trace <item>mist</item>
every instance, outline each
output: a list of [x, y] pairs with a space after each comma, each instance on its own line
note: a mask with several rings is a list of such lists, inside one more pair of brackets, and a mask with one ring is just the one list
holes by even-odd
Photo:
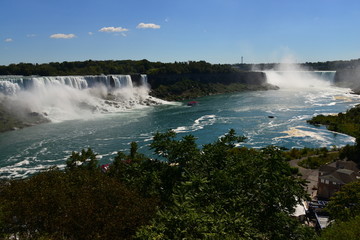
[[328, 72], [331, 74], [324, 74], [324, 72], [309, 71], [309, 70], [304, 68], [297, 64], [295, 62], [293, 57], [287, 57], [272, 70], [265, 71], [268, 83], [278, 86], [281, 89], [298, 89], [319, 88], [330, 87], [332, 83], [332, 79], [335, 72]]
[[10, 81], [2, 80], [0, 86], [2, 87], [0, 95], [0, 103], [12, 114], [24, 118], [35, 115], [40, 116], [54, 122], [76, 119], [90, 119], [104, 114], [125, 111], [150, 105], [162, 104], [161, 100], [149, 96], [150, 89], [146, 81], [139, 86], [133, 87], [130, 75], [124, 76], [116, 76], [78, 77], [74, 76], [66, 77], [35, 77], [30, 79], [31, 85], [26, 83], [23, 79], [19, 79]]

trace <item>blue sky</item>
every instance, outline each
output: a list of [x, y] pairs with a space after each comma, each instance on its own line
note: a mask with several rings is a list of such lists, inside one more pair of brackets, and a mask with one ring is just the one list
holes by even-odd
[[297, 62], [312, 62], [332, 60], [346, 60], [360, 58], [360, 1], [354, 0], [199, 0], [0, 0], [2, 10], [0, 16], [0, 65], [23, 62], [38, 63], [91, 60], [118, 60], [129, 59], [136, 60], [147, 59], [151, 61], [172, 62], [176, 61], [203, 60], [213, 63], [239, 63], [243, 55], [245, 63], [279, 62], [284, 56], [293, 55]]

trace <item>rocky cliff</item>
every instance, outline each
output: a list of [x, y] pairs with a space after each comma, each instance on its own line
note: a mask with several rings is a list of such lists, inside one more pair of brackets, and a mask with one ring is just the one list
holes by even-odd
[[352, 69], [347, 69], [339, 70], [336, 72], [334, 82], [335, 80], [335, 85], [342, 87], [346, 87], [351, 88], [354, 92], [359, 93], [360, 93], [360, 66]]
[[148, 81], [151, 86], [151, 95], [166, 100], [180, 100], [189, 99], [209, 95], [245, 91], [265, 90], [274, 89], [279, 89], [276, 87], [267, 83], [266, 74], [262, 72], [232, 72], [228, 73], [206, 73], [172, 74], [160, 74], [148, 75]]
[[182, 80], [186, 79], [194, 81], [201, 83], [217, 83], [224, 84], [239, 83], [247, 85], [259, 85], [266, 84], [266, 77], [265, 73], [261, 72], [232, 72], [230, 73], [199, 73], [177, 74], [160, 74], [148, 75], [148, 81], [152, 88], [156, 88], [162, 85], [171, 85]]

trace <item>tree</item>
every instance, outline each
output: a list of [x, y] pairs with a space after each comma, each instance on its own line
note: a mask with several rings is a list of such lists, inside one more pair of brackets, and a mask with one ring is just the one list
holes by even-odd
[[172, 166], [167, 162], [149, 159], [138, 153], [135, 154], [135, 162], [131, 157], [132, 153], [127, 155], [119, 151], [108, 171], [108, 175], [117, 179], [130, 188], [136, 190], [142, 197], [151, 197], [159, 199], [162, 206], [170, 202], [171, 195], [173, 192], [173, 188], [177, 182], [181, 180], [181, 169], [177, 166]]
[[93, 152], [91, 148], [86, 149], [88, 150], [82, 149], [81, 153], [73, 151], [71, 156], [67, 159], [66, 163], [66, 167], [68, 170], [72, 170], [78, 168], [84, 168], [90, 170], [94, 170], [98, 168], [98, 161], [96, 157], [96, 154]]
[[134, 160], [137, 153], [137, 151], [138, 147], [136, 142], [131, 142], [130, 157], [133, 161]]
[[199, 156], [200, 152], [195, 141], [197, 139], [191, 135], [185, 136], [180, 140], [176, 140], [176, 132], [170, 130], [165, 133], [156, 133], [154, 136], [153, 141], [149, 147], [154, 150], [154, 153], [158, 155], [167, 159], [169, 163], [178, 165], [181, 167], [186, 167], [187, 163], [191, 161]]
[[80, 240], [95, 239], [131, 239], [138, 227], [147, 223], [153, 216], [157, 203], [154, 199], [141, 197], [135, 192], [130, 190], [114, 178], [109, 177], [99, 171], [91, 171], [87, 169], [80, 168], [70, 171], [60, 171], [56, 169], [41, 173], [24, 180], [12, 180], [1, 188], [0, 205], [3, 212], [2, 218], [3, 222], [0, 233], [11, 234], [16, 234], [22, 239], [37, 239], [41, 237], [49, 237], [49, 239], [76, 239]]
[[356, 216], [360, 215], [360, 181], [356, 181], [343, 186], [340, 191], [336, 192], [329, 202], [326, 207], [327, 212], [328, 211], [331, 218], [337, 221], [347, 221]]
[[[159, 212], [156, 218], [152, 220], [150, 225], [142, 228], [136, 235], [140, 239], [168, 239], [204, 239], [208, 238], [217, 239], [307, 239], [314, 233], [308, 228], [303, 227], [295, 220], [289, 216], [294, 210], [295, 205], [302, 199], [307, 198], [307, 194], [304, 190], [304, 181], [294, 176], [289, 165], [282, 156], [280, 150], [274, 147], [269, 147], [260, 151], [252, 149], [235, 147], [235, 142], [242, 141], [243, 137], [237, 137], [232, 129], [229, 133], [214, 143], [205, 145], [200, 153], [186, 161], [182, 161], [183, 165], [183, 180], [174, 188], [173, 201], [166, 209]], [[172, 132], [153, 139], [157, 151], [169, 159], [173, 159], [173, 150], [178, 150], [175, 146], [184, 144], [184, 140], [174, 140], [175, 136]], [[189, 154], [182, 153], [182, 157]]]
[[316, 239], [321, 240], [358, 240], [360, 235], [360, 216], [357, 216], [345, 222], [339, 221], [337, 221], [322, 231], [320, 236]]

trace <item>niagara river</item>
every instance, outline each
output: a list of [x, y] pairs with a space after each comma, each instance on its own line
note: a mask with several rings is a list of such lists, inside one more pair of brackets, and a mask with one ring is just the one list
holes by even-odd
[[[239, 146], [258, 148], [274, 145], [290, 149], [307, 147], [311, 148], [341, 146], [354, 143], [355, 139], [346, 135], [329, 131], [324, 127], [318, 127], [307, 124], [306, 120], [318, 114], [334, 114], [345, 111], [360, 102], [360, 96], [351, 94], [350, 89], [332, 86], [333, 72], [270, 72], [266, 72], [268, 82], [279, 86], [280, 90], [254, 91], [208, 96], [195, 99], [199, 104], [188, 106], [187, 101], [179, 102], [167, 102], [149, 96], [149, 87], [146, 83], [146, 76], [141, 75], [141, 80], [136, 85], [129, 77], [119, 76], [104, 77], [103, 85], [97, 78], [55, 77], [31, 79], [34, 86], [26, 86], [25, 81], [19, 77], [3, 77], [0, 81], [0, 90], [3, 89], [2, 97], [8, 101], [8, 105], [14, 104], [13, 109], [26, 105], [33, 112], [44, 115], [51, 122], [13, 131], [0, 133], [0, 178], [24, 177], [53, 166], [64, 167], [65, 161], [73, 151], [90, 148], [97, 153], [101, 164], [110, 163], [118, 151], [128, 152], [132, 141], [137, 142], [141, 153], [151, 156], [150, 144], [155, 133], [173, 130], [181, 137], [190, 134], [196, 136], [198, 144], [206, 144], [216, 140], [233, 128], [238, 135], [243, 135], [248, 139]], [[116, 88], [110, 92], [109, 87]]]

